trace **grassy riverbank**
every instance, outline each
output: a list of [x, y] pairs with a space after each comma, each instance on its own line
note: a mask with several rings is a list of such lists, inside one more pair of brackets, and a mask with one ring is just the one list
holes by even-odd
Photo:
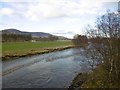
[[71, 87], [70, 85], [69, 90], [71, 90], [73, 88], [120, 88], [120, 84], [119, 80], [111, 80], [107, 77], [109, 77], [109, 75], [108, 71], [104, 69], [106, 66], [105, 64], [100, 64], [94, 71], [89, 74], [85, 73], [81, 73], [76, 76], [72, 82]]
[[21, 57], [31, 55], [38, 54], [42, 54], [55, 51], [58, 50], [62, 50], [67, 48], [71, 48], [73, 45], [74, 44], [70, 41], [44, 41], [40, 42], [15, 42], [3, 43], [2, 46], [2, 57], [4, 60], [7, 59], [15, 57]]

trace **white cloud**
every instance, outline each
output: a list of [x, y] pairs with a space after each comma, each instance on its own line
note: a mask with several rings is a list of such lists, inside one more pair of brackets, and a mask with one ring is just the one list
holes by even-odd
[[[25, 30], [38, 31], [51, 32], [59, 32], [60, 29], [62, 33], [64, 36], [71, 37], [74, 35], [70, 34], [66, 34], [66, 32], [72, 32], [81, 34], [85, 31], [81, 30], [84, 28], [84, 25], [91, 24], [95, 23], [94, 22], [95, 17], [105, 12], [105, 8], [103, 4], [105, 2], [117, 2], [120, 0], [1, 0], [1, 2], [6, 2], [6, 6], [0, 7], [0, 15], [5, 15], [10, 16], [12, 15], [13, 17], [8, 20], [14, 21], [11, 23], [12, 24], [7, 26], [19, 27]], [[15, 25], [17, 19], [19, 19], [21, 20], [23, 25], [21, 25], [21, 22], [18, 22], [18, 25]], [[39, 22], [34, 22], [34, 21], [38, 21]], [[108, 8], [107, 5], [106, 8]], [[61, 35], [60, 32], [59, 35]], [[5, 21], [4, 19], [3, 21]], [[32, 21], [29, 21], [30, 20]], [[14, 22], [15, 21], [15, 24]]]
[[[98, 10], [100, 10], [102, 3], [106, 1], [100, 0], [102, 1], [98, 0], [97, 1], [95, 0], [82, 0], [79, 2], [74, 1], [76, 0], [41, 0], [37, 3], [39, 4], [34, 5], [30, 5], [27, 12], [27, 17], [32, 19], [33, 20], [39, 20], [48, 18], [61, 17], [77, 16], [83, 15], [86, 14], [97, 14], [98, 12]], [[106, 0], [107, 3], [108, 0]]]
[[79, 15], [87, 13], [93, 13], [94, 15], [95, 11], [91, 12], [85, 8], [84, 10], [83, 7], [81, 7], [80, 3], [77, 3], [73, 1], [68, 0], [64, 0], [60, 1], [61, 0], [54, 0], [56, 1], [51, 0], [48, 2], [45, 0], [43, 1], [44, 0], [40, 0], [42, 1], [37, 4], [35, 5], [29, 5], [29, 7], [27, 13], [27, 17], [33, 19], [31, 20], [36, 20], [49, 18], [60, 17], [66, 17]]
[[[101, 4], [104, 2], [114, 2], [119, 0], [25, 0], [27, 1], [21, 0], [1, 0], [4, 2], [10, 2], [9, 4], [15, 9], [15, 13], [16, 11], [18, 15], [19, 14], [31, 20], [38, 20], [52, 18], [61, 17], [78, 16], [86, 14], [97, 14], [97, 11], [101, 8]], [[11, 13], [10, 9], [9, 11], [7, 11], [5, 12]]]
[[1, 0], [1, 2], [26, 2], [35, 1], [37, 0]]
[[69, 24], [72, 23], [81, 23], [81, 22], [80, 18], [73, 18], [67, 17], [69, 18], [65, 18], [63, 19], [65, 23]]
[[0, 11], [0, 15], [12, 15], [13, 14], [13, 10], [9, 8], [1, 8]]

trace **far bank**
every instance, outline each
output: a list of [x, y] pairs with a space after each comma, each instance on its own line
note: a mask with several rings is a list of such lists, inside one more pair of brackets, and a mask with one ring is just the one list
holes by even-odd
[[75, 47], [73, 43], [71, 42], [73, 41], [67, 40], [65, 41], [49, 41], [33, 42], [12, 42], [2, 43], [2, 60], [8, 60], [12, 58], [16, 58], [28, 56], [39, 54], [42, 54], [51, 52], [58, 51], [66, 49]]

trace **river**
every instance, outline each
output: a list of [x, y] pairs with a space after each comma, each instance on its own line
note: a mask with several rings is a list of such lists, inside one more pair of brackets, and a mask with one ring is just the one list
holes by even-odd
[[76, 75], [81, 72], [89, 72], [90, 68], [89, 64], [86, 60], [86, 58], [84, 55], [84, 50], [81, 48], [73, 48], [71, 49], [67, 49], [62, 51], [58, 51], [41, 55], [36, 55], [28, 57], [18, 58], [20, 59], [9, 60], [2, 62], [2, 73], [3, 71], [2, 84], [3, 88], [66, 88], [69, 86]]

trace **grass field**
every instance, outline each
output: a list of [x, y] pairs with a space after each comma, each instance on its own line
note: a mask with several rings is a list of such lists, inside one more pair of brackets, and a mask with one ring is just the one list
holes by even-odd
[[71, 41], [44, 41], [40, 42], [13, 42], [3, 43], [2, 46], [2, 52], [3, 56], [6, 55], [21, 54], [25, 54], [31, 52], [38, 51], [42, 50], [41, 51], [46, 48], [50, 48], [59, 47], [73, 45]]

